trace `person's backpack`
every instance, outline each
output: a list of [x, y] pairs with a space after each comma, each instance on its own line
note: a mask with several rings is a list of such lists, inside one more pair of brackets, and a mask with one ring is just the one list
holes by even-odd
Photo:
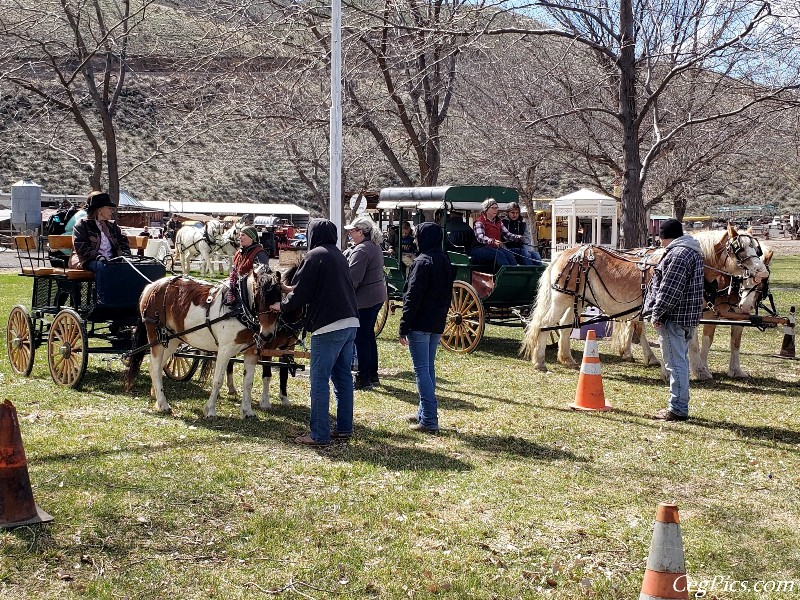
[[60, 235], [65, 232], [67, 223], [70, 219], [78, 210], [75, 206], [70, 205], [66, 207], [59, 208], [48, 220], [45, 225], [45, 230], [47, 235]]

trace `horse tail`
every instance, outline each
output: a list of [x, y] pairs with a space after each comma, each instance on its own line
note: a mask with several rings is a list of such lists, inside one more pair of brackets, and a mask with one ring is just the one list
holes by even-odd
[[526, 325], [525, 332], [521, 348], [519, 353], [524, 359], [534, 359], [539, 336], [552, 303], [552, 294], [551, 273], [556, 262], [554, 261], [548, 265], [538, 281], [538, 289], [533, 311], [530, 319]]
[[[124, 374], [124, 384], [126, 392], [130, 392], [140, 371], [146, 351], [146, 349], [142, 349], [131, 356], [126, 370]], [[147, 328], [143, 321], [138, 322], [134, 335], [133, 344], [133, 348], [140, 348], [148, 344]]]

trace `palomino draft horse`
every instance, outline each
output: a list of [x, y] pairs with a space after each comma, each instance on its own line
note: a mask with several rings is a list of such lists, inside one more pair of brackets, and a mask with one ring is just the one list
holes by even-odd
[[175, 241], [175, 256], [176, 262], [180, 262], [183, 274], [189, 274], [191, 259], [199, 254], [202, 260], [200, 274], [213, 274], [213, 265], [211, 259], [212, 252], [219, 244], [219, 239], [223, 234], [223, 224], [216, 219], [206, 222], [203, 228], [191, 226], [183, 226], [177, 231]]
[[[736, 285], [732, 278], [728, 283], [721, 277], [719, 288], [726, 291], [720, 294], [715, 301], [703, 314], [703, 318], [709, 320], [722, 317], [727, 313], [749, 314], [757, 307], [768, 286], [768, 278], [757, 279], [751, 275]], [[703, 380], [714, 379], [708, 364], [709, 351], [714, 339], [716, 325], [705, 323], [702, 327], [702, 336], [698, 328], [697, 348], [690, 348], [690, 370], [695, 378]], [[730, 329], [730, 354], [727, 375], [733, 378], [745, 378], [749, 375], [740, 366], [740, 348], [744, 327], [732, 325]], [[762, 250], [762, 261], [768, 267], [773, 257], [773, 250], [765, 244], [761, 244]]]
[[[216, 418], [216, 404], [229, 359], [249, 349], [256, 349], [244, 355], [244, 380], [240, 411], [243, 418], [255, 416], [251, 402], [252, 387], [258, 350], [273, 340], [279, 325], [279, 314], [269, 310], [269, 306], [281, 299], [281, 274], [258, 264], [249, 275], [241, 280], [241, 313], [224, 304], [226, 286], [210, 284], [186, 277], [163, 278], [149, 285], [143, 291], [139, 304], [142, 322], [137, 329], [135, 347], [146, 343], [150, 345], [149, 369], [156, 401], [155, 409], [160, 412], [171, 412], [163, 390], [163, 367], [181, 343], [200, 350], [216, 354], [216, 362], [210, 396], [204, 408], [206, 418]], [[141, 366], [144, 355], [140, 352], [133, 355], [125, 377], [126, 389], [130, 390]]]
[[[632, 258], [622, 253], [595, 246], [582, 246], [564, 251], [554, 258], [540, 279], [535, 307], [526, 328], [521, 353], [530, 358], [538, 370], [546, 371], [545, 352], [548, 336], [542, 334], [544, 328], [559, 327], [559, 342], [558, 361], [569, 366], [577, 365], [571, 353], [569, 342], [570, 328], [586, 306], [594, 306], [610, 318], [626, 320], [639, 319], [645, 286], [649, 280], [652, 268], [660, 257], [660, 253], [653, 253], [653, 257]], [[705, 232], [694, 235], [702, 247], [706, 268], [743, 277], [746, 273], [759, 281], [768, 276], [768, 270], [759, 257], [760, 249], [751, 235], [740, 234], [729, 225], [728, 230]], [[640, 336], [640, 341], [646, 345], [646, 336]]]
[[[728, 319], [732, 324], [737, 315], [748, 315], [758, 306], [768, 285], [768, 278], [758, 278], [746, 271], [743, 279], [733, 274], [719, 272], [707, 267], [704, 272], [707, 304], [701, 317], [706, 320]], [[693, 378], [703, 380], [713, 379], [708, 362], [709, 351], [714, 338], [717, 325], [711, 324], [703, 324], [702, 328], [698, 328], [695, 338], [689, 344], [689, 359], [690, 371]], [[630, 320], [620, 327], [615, 327], [612, 342], [622, 357], [629, 360], [633, 360], [631, 349], [633, 335], [644, 337], [645, 322]], [[730, 325], [730, 348], [728, 376], [736, 378], [744, 378], [749, 376], [741, 369], [740, 358], [740, 347], [744, 326]], [[661, 365], [661, 377], [666, 380], [669, 374], [650, 349], [645, 339], [642, 343], [645, 365]], [[768, 267], [774, 251], [765, 244], [761, 244], [762, 254], [762, 262]], [[740, 239], [746, 240], [747, 236], [743, 234]]]

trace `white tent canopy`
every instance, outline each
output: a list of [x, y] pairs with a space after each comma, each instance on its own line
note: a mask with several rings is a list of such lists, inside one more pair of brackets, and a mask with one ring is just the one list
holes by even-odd
[[[578, 191], [556, 199], [551, 202], [554, 231], [557, 218], [567, 218], [567, 244], [557, 242], [556, 235], [552, 236], [552, 252], [560, 251], [577, 245], [576, 238], [577, 220], [583, 217], [590, 218], [592, 223], [591, 240], [596, 244], [617, 248], [618, 238], [617, 200], [609, 197], [586, 189], [582, 189]], [[611, 219], [611, 235], [610, 244], [600, 244], [603, 219]]]

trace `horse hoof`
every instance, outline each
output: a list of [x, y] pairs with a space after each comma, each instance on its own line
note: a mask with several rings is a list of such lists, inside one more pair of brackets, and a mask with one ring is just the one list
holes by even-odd
[[536, 371], [543, 372], [548, 372], [548, 370], [546, 366], [544, 365], [537, 365], [534, 367]]
[[249, 419], [253, 419], [257, 418], [256, 414], [253, 412], [249, 412], [251, 413], [244, 413], [241, 417], [245, 420]]

